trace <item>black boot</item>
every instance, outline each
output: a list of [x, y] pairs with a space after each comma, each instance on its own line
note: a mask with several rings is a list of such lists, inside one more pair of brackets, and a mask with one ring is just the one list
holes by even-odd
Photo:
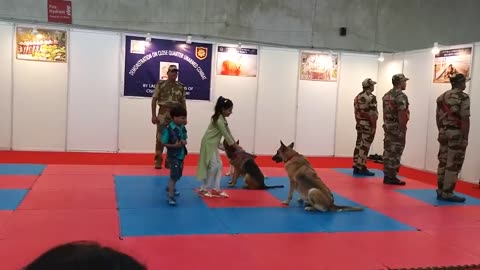
[[356, 168], [358, 167], [353, 167], [353, 175], [362, 176], [373, 176], [376, 174], [372, 172], [371, 172], [365, 167], [361, 168], [363, 169]]
[[389, 185], [404, 185], [407, 184], [403, 181], [402, 181], [396, 177], [389, 177], [385, 176], [384, 179], [383, 183]]

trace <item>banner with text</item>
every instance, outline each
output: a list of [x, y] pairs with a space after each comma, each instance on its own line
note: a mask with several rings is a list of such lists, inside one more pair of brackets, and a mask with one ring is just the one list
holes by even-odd
[[169, 65], [176, 65], [179, 71], [177, 80], [186, 86], [186, 98], [192, 100], [210, 100], [211, 84], [212, 44], [197, 43], [187, 44], [183, 42], [177, 41], [157, 39], [152, 39], [148, 42], [142, 37], [138, 37], [126, 36], [125, 61], [124, 96], [130, 96], [151, 97], [153, 93], [155, 86], [158, 81], [167, 79], [167, 70]]
[[223, 46], [218, 46], [217, 59], [217, 70], [216, 74], [219, 75], [233, 76], [250, 77], [257, 77], [257, 49], [253, 48], [243, 48]]
[[30, 27], [16, 27], [16, 58], [19, 60], [26, 60], [52, 62], [60, 62], [64, 63], [67, 62], [67, 32], [63, 30], [34, 28]]
[[449, 83], [449, 78], [453, 75], [457, 73], [462, 73], [468, 78], [470, 78], [471, 74], [472, 55], [473, 47], [465, 47], [461, 48], [453, 48], [441, 50], [438, 54], [435, 55], [434, 66], [434, 74], [433, 83]]
[[334, 54], [327, 53], [313, 52], [302, 52], [301, 57], [300, 80], [325, 81], [337, 81], [338, 67], [338, 55]]
[[72, 24], [72, 5], [71, 1], [61, 0], [48, 0], [47, 5], [48, 3], [48, 22], [61, 23], [68, 24]]

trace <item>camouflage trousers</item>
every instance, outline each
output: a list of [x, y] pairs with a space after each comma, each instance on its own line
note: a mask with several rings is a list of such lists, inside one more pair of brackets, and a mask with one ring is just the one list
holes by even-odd
[[375, 136], [375, 129], [369, 124], [362, 124], [361, 122], [356, 125], [357, 137], [355, 147], [353, 161], [354, 167], [361, 169], [366, 167], [367, 158], [370, 148]]
[[450, 130], [440, 130], [439, 132], [438, 141], [440, 145], [438, 155], [439, 164], [437, 173], [438, 177], [438, 191], [445, 193], [453, 193], [456, 183], [458, 175], [463, 165], [467, 145], [463, 141], [463, 136], [461, 130], [457, 129]]
[[395, 130], [391, 130], [385, 131], [384, 140], [384, 150], [383, 155], [384, 173], [385, 177], [392, 178], [396, 178], [399, 171], [401, 158], [405, 147], [406, 137], [406, 133], [397, 129]]
[[164, 146], [161, 141], [162, 131], [166, 128], [170, 121], [170, 119], [169, 115], [165, 114], [159, 114], [158, 116], [159, 122], [157, 125], [156, 131], [155, 148], [155, 154], [154, 159], [155, 163], [155, 168], [161, 168], [162, 166], [163, 159], [162, 155], [164, 150]]

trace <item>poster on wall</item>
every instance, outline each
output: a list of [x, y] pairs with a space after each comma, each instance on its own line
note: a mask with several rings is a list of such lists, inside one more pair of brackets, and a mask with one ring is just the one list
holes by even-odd
[[56, 62], [65, 63], [67, 60], [67, 34], [65, 30], [48, 29], [44, 29], [33, 27], [16, 27], [16, 59], [21, 60]]
[[189, 44], [182, 42], [170, 40], [154, 39], [147, 41], [142, 37], [126, 36], [125, 57], [124, 92], [124, 96], [151, 97], [158, 81], [167, 79], [167, 70], [169, 65], [176, 65], [179, 71], [177, 80], [186, 86], [186, 98], [192, 100], [210, 100], [211, 84], [212, 44], [194, 43]]
[[217, 61], [216, 74], [219, 75], [229, 76], [250, 77], [257, 77], [257, 58], [258, 50], [254, 48], [243, 48], [224, 46], [218, 46], [217, 55]]
[[338, 67], [338, 55], [334, 54], [327, 53], [311, 52], [302, 52], [301, 57], [300, 78], [301, 80], [324, 81], [328, 81], [332, 82], [337, 81]]
[[470, 76], [472, 60], [472, 55], [473, 47], [465, 47], [461, 48], [453, 48], [440, 50], [438, 54], [435, 55], [434, 64], [434, 74], [433, 83], [449, 83], [449, 78], [453, 75], [457, 73], [463, 73], [468, 79]]

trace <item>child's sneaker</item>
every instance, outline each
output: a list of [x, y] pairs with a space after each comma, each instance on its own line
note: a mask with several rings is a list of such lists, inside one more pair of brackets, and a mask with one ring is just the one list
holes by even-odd
[[176, 205], [176, 199], [174, 197], [170, 197], [168, 200], [169, 205], [174, 206]]
[[208, 190], [202, 187], [201, 187], [198, 192], [200, 195], [208, 197], [212, 197], [211, 193], [209, 192], [208, 191]]
[[211, 193], [213, 197], [218, 197], [227, 198], [230, 196], [224, 191], [212, 190]]

